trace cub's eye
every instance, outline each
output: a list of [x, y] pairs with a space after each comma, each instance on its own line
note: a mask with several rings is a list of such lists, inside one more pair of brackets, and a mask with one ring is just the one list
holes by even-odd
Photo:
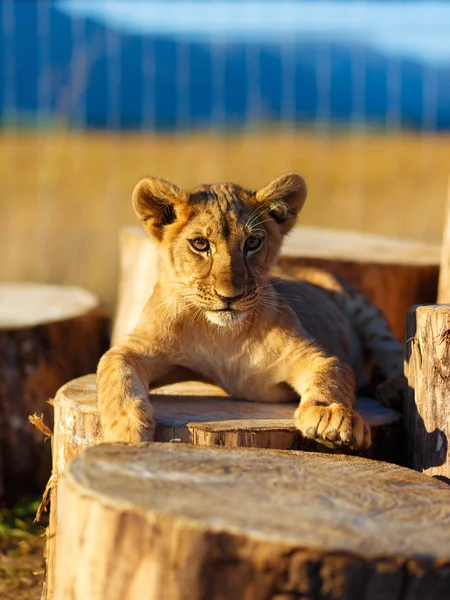
[[208, 240], [202, 237], [198, 237], [191, 240], [189, 240], [191, 245], [196, 251], [201, 252], [205, 252], [209, 250], [210, 246]]
[[262, 244], [262, 239], [258, 237], [254, 236], [251, 236], [246, 239], [245, 244], [245, 250], [248, 252], [254, 252], [260, 249], [260, 248]]

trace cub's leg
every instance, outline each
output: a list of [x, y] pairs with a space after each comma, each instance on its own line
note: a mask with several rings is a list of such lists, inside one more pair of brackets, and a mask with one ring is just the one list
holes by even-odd
[[142, 340], [139, 336], [131, 334], [123, 343], [115, 346], [105, 353], [99, 363], [97, 371], [97, 389], [98, 405], [104, 441], [137, 442], [143, 440], [152, 441], [154, 433], [155, 425], [153, 410], [148, 398], [148, 389], [150, 382], [164, 375], [169, 370], [170, 365], [166, 357], [153, 354], [148, 343]]
[[370, 427], [353, 408], [355, 400], [355, 375], [351, 368], [337, 359], [309, 346], [298, 353], [290, 365], [291, 376], [289, 382], [301, 397], [301, 402], [294, 415], [297, 427], [306, 437], [330, 442], [334, 445], [347, 445], [354, 448], [371, 446], [371, 434]]

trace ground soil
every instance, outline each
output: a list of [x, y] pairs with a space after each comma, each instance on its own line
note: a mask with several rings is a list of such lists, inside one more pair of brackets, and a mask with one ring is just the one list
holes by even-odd
[[44, 573], [44, 569], [43, 554], [45, 542], [44, 537], [37, 537], [26, 541], [26, 543], [13, 541], [5, 542], [0, 545], [0, 598], [3, 600], [40, 600]]
[[23, 498], [12, 508], [0, 508], [0, 600], [40, 600], [44, 573], [44, 566], [45, 528], [48, 523], [48, 514], [44, 514], [40, 524], [34, 523], [35, 514], [40, 500], [40, 497]]

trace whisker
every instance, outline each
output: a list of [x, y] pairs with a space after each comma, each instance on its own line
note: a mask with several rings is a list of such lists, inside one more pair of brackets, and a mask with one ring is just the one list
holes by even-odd
[[[259, 221], [259, 222], [255, 224], [257, 225], [261, 225], [266, 222], [274, 220], [270, 218], [264, 220], [263, 221]], [[252, 226], [252, 231], [256, 231], [258, 229], [253, 229], [253, 228]]]
[[262, 207], [258, 207], [250, 216], [245, 225], [245, 228], [250, 228], [252, 227], [254, 222], [261, 216], [270, 209], [270, 206], [262, 205]]
[[265, 207], [265, 205], [263, 204], [261, 205], [256, 207], [250, 215], [247, 220], [245, 224], [245, 226], [251, 221], [258, 211], [259, 211]]

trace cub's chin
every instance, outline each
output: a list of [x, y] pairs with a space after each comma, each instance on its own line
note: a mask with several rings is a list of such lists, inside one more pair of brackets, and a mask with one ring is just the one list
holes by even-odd
[[207, 320], [216, 325], [224, 327], [234, 326], [242, 322], [245, 318], [248, 313], [245, 311], [228, 310], [230, 311], [206, 311], [205, 314]]

